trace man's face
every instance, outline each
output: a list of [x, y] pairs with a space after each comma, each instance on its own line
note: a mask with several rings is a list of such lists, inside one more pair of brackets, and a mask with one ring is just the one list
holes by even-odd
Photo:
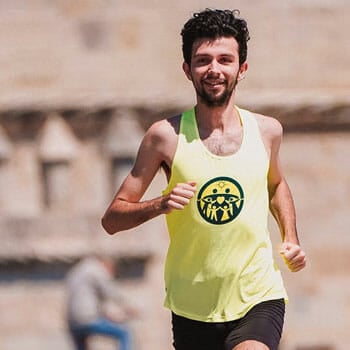
[[226, 105], [229, 101], [236, 86], [238, 80], [247, 69], [247, 63], [239, 64], [239, 54], [237, 41], [232, 37], [221, 37], [214, 40], [204, 38], [194, 42], [192, 50], [191, 64], [184, 63], [183, 68], [187, 76], [192, 82], [196, 91], [198, 98], [209, 107], [220, 106]]

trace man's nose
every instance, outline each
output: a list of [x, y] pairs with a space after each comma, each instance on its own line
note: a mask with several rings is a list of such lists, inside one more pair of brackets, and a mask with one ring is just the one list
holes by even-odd
[[213, 60], [210, 64], [208, 68], [208, 73], [218, 73], [219, 71], [219, 67], [218, 62]]

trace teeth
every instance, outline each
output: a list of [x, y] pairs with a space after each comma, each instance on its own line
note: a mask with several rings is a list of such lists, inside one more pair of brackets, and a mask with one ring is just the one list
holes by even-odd
[[208, 85], [213, 86], [223, 85], [220, 83], [208, 83]]
[[218, 85], [224, 83], [221, 81], [206, 81], [207, 84], [212, 85]]

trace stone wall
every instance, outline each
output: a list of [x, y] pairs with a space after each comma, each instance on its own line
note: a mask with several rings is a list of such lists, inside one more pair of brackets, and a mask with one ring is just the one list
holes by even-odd
[[[194, 0], [184, 2], [152, 0], [147, 1], [101, 0], [56, 0], [48, 2], [44, 0], [13, 0], [0, 2], [0, 33], [2, 73], [0, 77], [0, 108], [17, 108], [22, 105], [55, 106], [110, 105], [132, 105], [145, 106], [172, 105], [176, 107], [193, 103], [194, 97], [190, 83], [186, 81], [181, 69], [182, 64], [180, 34], [182, 25], [192, 12], [213, 6], [212, 1]], [[350, 76], [348, 68], [349, 39], [348, 6], [347, 0], [310, 0], [306, 2], [286, 0], [282, 3], [271, 0], [236, 1], [218, 0], [214, 6], [228, 8], [239, 8], [243, 17], [248, 20], [251, 36], [249, 44], [249, 69], [247, 77], [242, 83], [239, 96], [242, 101], [257, 103], [291, 101], [295, 104], [307, 104], [314, 101], [328, 103], [333, 100], [348, 100]]]
[[[278, 256], [277, 261], [283, 270], [290, 297], [284, 341], [282, 349], [306, 349], [313, 344], [315, 350], [327, 345], [329, 349], [346, 349], [349, 309], [348, 295], [349, 291], [348, 272], [348, 241], [347, 228], [349, 223], [347, 214], [349, 193], [347, 185], [349, 170], [343, 150], [350, 148], [348, 133], [320, 134], [286, 135], [282, 150], [283, 165], [295, 198], [298, 213], [299, 231], [304, 247], [308, 253], [309, 263], [307, 270], [300, 274], [292, 274], [285, 270]], [[24, 344], [35, 349], [58, 348], [70, 348], [69, 341], [64, 332], [63, 311], [63, 288], [60, 282], [30, 282], [20, 281], [9, 283], [2, 283], [0, 289], [2, 314], [0, 332], [3, 349], [20, 348]], [[162, 271], [163, 255], [166, 244], [166, 234], [160, 230], [150, 239], [152, 228], [148, 225], [143, 227], [143, 232], [135, 232], [107, 238], [108, 244], [119, 254], [125, 255], [130, 242], [126, 241], [128, 234], [136, 239], [138, 248], [156, 241], [158, 247], [148, 265], [146, 277], [143, 281], [122, 282], [123, 289], [141, 310], [142, 318], [131, 325], [137, 330], [146, 329], [138, 335], [145, 349], [169, 349], [168, 314], [162, 308]], [[163, 325], [163, 342], [150, 330], [145, 328], [153, 322], [157, 314], [159, 322], [155, 326]], [[65, 236], [66, 244], [63, 250], [70, 250], [72, 232], [67, 232]], [[273, 235], [277, 252], [278, 232], [273, 228]], [[160, 221], [153, 224], [160, 228], [164, 224]], [[57, 245], [55, 237], [51, 237], [51, 244]], [[337, 170], [342, 163], [342, 172]], [[40, 236], [41, 242], [44, 231]], [[271, 227], [276, 228], [272, 222]]]
[[[181, 70], [181, 47], [179, 33], [184, 22], [192, 12], [213, 5], [210, 1], [179, 1], [69, 0], [6, 0], [0, 2], [0, 184], [0, 233], [2, 240], [0, 247], [0, 342], [2, 350], [33, 349], [72, 349], [64, 324], [64, 273], [82, 255], [99, 250], [113, 253], [118, 260], [133, 268], [141, 261], [144, 271], [138, 275], [127, 272], [118, 281], [123, 292], [140, 309], [140, 317], [131, 322], [138, 350], [171, 350], [169, 315], [163, 308], [163, 263], [168, 241], [163, 218], [156, 219], [134, 230], [110, 237], [101, 230], [100, 218], [118, 185], [130, 168], [143, 133], [152, 121], [180, 112], [195, 102], [192, 88]], [[346, 350], [350, 317], [348, 255], [350, 243], [347, 235], [350, 168], [346, 156], [349, 145], [349, 102], [350, 74], [347, 66], [350, 47], [348, 38], [349, 24], [346, 18], [350, 6], [346, 0], [272, 1], [237, 1], [233, 4], [248, 21], [252, 39], [249, 43], [249, 71], [246, 79], [240, 83], [237, 99], [240, 105], [279, 118], [284, 125], [285, 133], [281, 156], [286, 175], [295, 197], [301, 241], [308, 254], [309, 266], [303, 273], [291, 274], [283, 266], [277, 253], [279, 235], [272, 219], [271, 226], [277, 261], [285, 278], [290, 298], [281, 350]], [[166, 183], [160, 172], [145, 197], [157, 196]], [[97, 338], [92, 345], [94, 349], [113, 349], [113, 344]], [[230, 8], [233, 2], [217, 0], [214, 6]]]

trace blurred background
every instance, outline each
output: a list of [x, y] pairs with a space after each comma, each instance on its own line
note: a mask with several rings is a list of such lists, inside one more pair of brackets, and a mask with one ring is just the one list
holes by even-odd
[[[128, 299], [141, 313], [130, 323], [138, 350], [171, 350], [170, 315], [163, 307], [163, 266], [168, 240], [163, 217], [155, 219], [134, 230], [110, 237], [102, 231], [100, 220], [116, 189], [132, 165], [138, 145], [146, 129], [153, 121], [174, 115], [193, 105], [195, 101], [194, 91], [182, 72], [180, 29], [192, 13], [208, 7], [237, 8], [248, 22], [251, 36], [248, 52], [249, 72], [238, 87], [237, 104], [257, 112], [272, 115], [282, 122], [285, 132], [281, 155], [287, 179], [294, 194], [297, 209], [299, 236], [310, 261], [306, 270], [296, 274], [288, 273], [278, 255], [279, 233], [272, 219], [271, 228], [277, 260], [285, 279], [290, 298], [281, 350], [347, 350], [349, 346], [350, 308], [349, 250], [350, 144], [350, 51], [349, 26], [350, 3], [345, 0], [224, 1], [176, 0], [0, 0], [0, 345], [1, 350], [69, 350], [73, 348], [67, 333], [64, 315], [65, 301], [64, 279], [69, 268], [84, 255], [98, 251], [112, 253], [119, 266], [119, 275], [116, 281]], [[160, 173], [145, 196], [157, 196], [166, 184]], [[95, 337], [91, 349], [116, 349], [111, 342]]]

